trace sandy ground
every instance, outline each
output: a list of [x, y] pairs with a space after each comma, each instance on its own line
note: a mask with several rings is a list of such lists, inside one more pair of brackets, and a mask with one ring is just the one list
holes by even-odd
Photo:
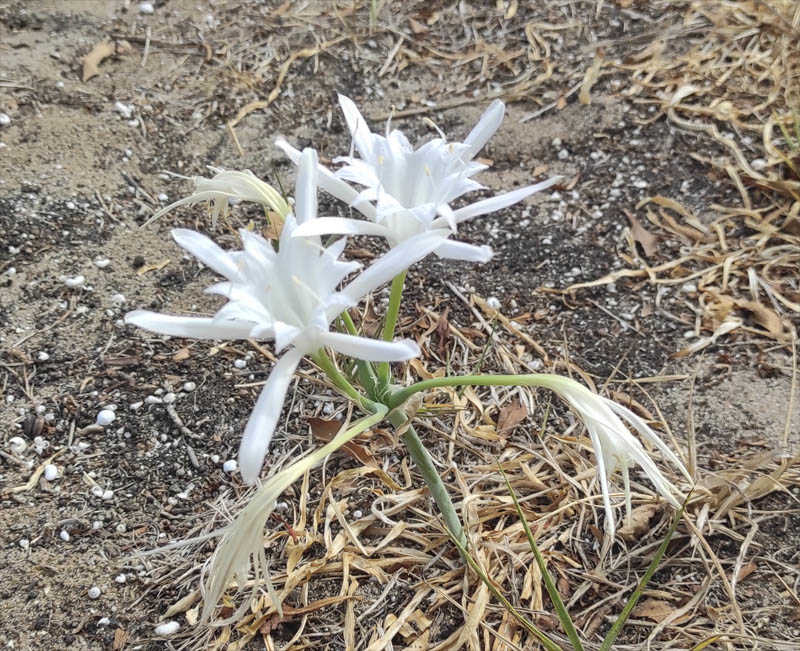
[[[0, 328], [2, 403], [0, 410], [0, 565], [0, 641], [15, 649], [166, 648], [152, 633], [168, 606], [184, 594], [180, 578], [128, 555], [193, 531], [213, 503], [235, 499], [243, 490], [237, 476], [222, 472], [222, 462], [233, 457], [256, 390], [246, 385], [263, 380], [270, 367], [243, 344], [221, 347], [152, 337], [121, 326], [123, 312], [138, 307], [173, 311], [210, 311], [216, 303], [200, 293], [212, 277], [180, 253], [168, 236], [171, 225], [211, 228], [203, 209], [179, 210], [148, 227], [140, 227], [156, 208], [187, 193], [191, 184], [165, 173], [206, 174], [208, 165], [251, 169], [264, 179], [291, 187], [294, 173], [271, 143], [279, 132], [298, 145], [313, 143], [327, 159], [347, 150], [349, 141], [334, 101], [336, 91], [348, 93], [374, 118], [397, 108], [396, 124], [424, 138], [432, 132], [420, 115], [402, 118], [402, 111], [486, 88], [473, 69], [414, 66], [379, 77], [393, 42], [389, 33], [359, 40], [349, 57], [325, 54], [297, 60], [275, 103], [248, 115], [236, 126], [237, 145], [225, 125], [248, 100], [268, 96], [287, 50], [273, 6], [172, 0], [156, 4], [152, 16], [125, 2], [0, 2], [0, 110], [11, 118], [0, 130]], [[673, 377], [647, 385], [681, 445], [692, 426], [698, 439], [698, 464], [705, 469], [742, 448], [768, 453], [780, 451], [791, 387], [791, 354], [787, 348], [753, 336], [726, 340], [684, 361], [673, 361], [695, 320], [686, 300], [693, 287], [676, 286], [659, 296], [648, 284], [623, 282], [565, 297], [539, 291], [594, 279], [624, 265], [615, 253], [624, 248], [625, 214], [647, 195], [681, 196], [700, 216], [732, 195], [729, 186], [686, 155], [701, 143], [661, 121], [642, 126], [649, 109], [624, 100], [612, 75], [596, 86], [590, 106], [573, 101], [523, 122], [539, 105], [529, 100], [510, 103], [503, 127], [483, 153], [494, 165], [480, 180], [491, 189], [507, 189], [556, 172], [577, 182], [467, 226], [464, 239], [492, 244], [497, 255], [484, 267], [430, 261], [412, 274], [408, 316], [415, 316], [415, 304], [451, 305], [450, 322], [465, 329], [476, 325], [474, 316], [455, 293], [497, 298], [507, 315], [532, 314], [524, 328], [554, 359], [566, 356], [596, 379]], [[749, 630], [800, 644], [800, 632], [789, 614], [789, 592], [767, 577], [751, 591]], [[766, 519], [755, 538], [761, 547], [790, 550], [800, 542], [795, 493], [789, 492], [752, 505]], [[592, 61], [586, 44], [621, 19], [633, 31], [645, 24], [607, 7], [597, 20], [552, 42], [564, 61]], [[424, 113], [453, 138], [464, 137], [488, 101], [477, 101]], [[115, 36], [120, 53], [103, 61], [96, 77], [82, 82], [80, 60], [103, 38]], [[570, 79], [558, 74], [542, 90], [542, 103], [568, 89]], [[105, 430], [91, 427], [100, 408], [116, 404], [117, 419]], [[167, 392], [193, 437], [183, 436], [162, 400]], [[264, 64], [241, 69], [237, 58], [243, 50], [257, 52]], [[58, 478], [49, 482], [35, 473], [47, 461], [58, 466]], [[797, 576], [789, 551], [782, 577], [791, 587]], [[796, 400], [789, 445], [799, 443]], [[292, 442], [278, 440], [272, 459], [281, 458]], [[232, 246], [236, 237], [223, 227], [217, 240]], [[11, 437], [23, 437], [28, 448], [13, 452]], [[245, 223], [258, 213], [239, 210], [233, 218]], [[339, 642], [317, 640], [315, 648], [342, 648]], [[257, 34], [247, 29], [257, 18], [265, 23]], [[86, 280], [77, 288], [64, 282], [79, 275]], [[314, 43], [310, 30], [296, 46]], [[554, 8], [543, 19], [565, 18]], [[373, 244], [358, 242], [368, 258]], [[324, 197], [322, 209], [337, 209]]]

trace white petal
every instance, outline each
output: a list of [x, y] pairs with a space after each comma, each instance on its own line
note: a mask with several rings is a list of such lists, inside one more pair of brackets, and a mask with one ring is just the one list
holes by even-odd
[[167, 315], [144, 310], [136, 310], [125, 314], [125, 323], [137, 326], [156, 333], [180, 337], [204, 339], [247, 339], [254, 324], [250, 322], [232, 321], [218, 322], [211, 318], [201, 317], [186, 317]]
[[272, 370], [254, 408], [246, 426], [240, 446], [238, 460], [243, 480], [248, 484], [254, 484], [257, 480], [277, 422], [282, 410], [284, 399], [294, 372], [303, 354], [294, 349], [280, 358]]
[[493, 250], [488, 245], [473, 245], [458, 241], [448, 240], [440, 245], [434, 252], [438, 257], [465, 261], [483, 263], [487, 262], [493, 257]]
[[193, 230], [179, 228], [172, 230], [172, 235], [177, 244], [199, 259], [202, 263], [231, 280], [236, 280], [240, 278], [240, 269], [230, 254], [220, 247], [209, 238]]
[[505, 107], [502, 101], [498, 99], [493, 101], [464, 141], [468, 148], [463, 155], [464, 160], [468, 160], [474, 157], [483, 147], [499, 128], [504, 116]]
[[276, 352], [280, 352], [293, 342], [292, 341], [301, 333], [300, 328], [280, 321], [275, 321], [272, 325], [275, 337], [275, 348]]
[[388, 237], [391, 231], [382, 225], [369, 221], [334, 217], [321, 217], [301, 225], [292, 233], [293, 237], [305, 237], [334, 234], [341, 235], [372, 235]]
[[372, 151], [371, 142], [371, 133], [365, 120], [357, 108], [354, 102], [344, 95], [339, 94], [338, 99], [354, 143], [361, 156], [365, 158], [369, 157]]
[[449, 233], [445, 229], [427, 232], [410, 238], [392, 249], [371, 265], [347, 286], [341, 292], [356, 303], [367, 294], [386, 283], [437, 248], [443, 241]]
[[305, 148], [302, 153], [298, 171], [295, 192], [295, 214], [298, 224], [314, 220], [317, 214], [317, 152], [311, 148]]
[[610, 489], [603, 451], [599, 437], [594, 427], [590, 427], [587, 422], [587, 426], [593, 446], [597, 463], [597, 476], [600, 484], [606, 517], [605, 528], [610, 538], [613, 539], [615, 534], [615, 520], [610, 500]]
[[499, 210], [514, 204], [535, 193], [550, 187], [560, 181], [562, 177], [556, 176], [540, 183], [528, 186], [512, 191], [476, 202], [454, 211], [455, 222], [459, 223], [472, 218]]
[[320, 341], [337, 351], [348, 356], [367, 361], [404, 361], [419, 356], [420, 350], [416, 343], [410, 340], [403, 340], [391, 342], [332, 332], [327, 332], [320, 335]]

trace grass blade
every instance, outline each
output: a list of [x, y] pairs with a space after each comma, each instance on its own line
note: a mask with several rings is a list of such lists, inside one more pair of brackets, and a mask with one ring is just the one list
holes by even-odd
[[515, 492], [502, 468], [498, 462], [498, 468], [512, 497], [518, 515], [523, 525], [530, 547], [533, 552], [547, 591], [556, 610], [563, 629], [567, 635], [576, 651], [583, 651], [583, 647], [576, 629], [547, 568], [544, 560], [524, 515]]

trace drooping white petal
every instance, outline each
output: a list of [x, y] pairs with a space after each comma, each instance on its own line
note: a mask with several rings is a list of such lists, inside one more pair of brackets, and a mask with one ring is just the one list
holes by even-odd
[[457, 224], [472, 218], [500, 210], [516, 203], [535, 193], [548, 188], [560, 181], [562, 177], [556, 176], [542, 182], [505, 193], [476, 202], [454, 211], [454, 218]]
[[241, 441], [238, 458], [239, 465], [243, 481], [247, 484], [254, 484], [257, 480], [278, 419], [281, 413], [285, 397], [293, 374], [303, 355], [300, 351], [293, 349], [281, 357], [273, 368], [250, 416]]
[[317, 198], [316, 194], [317, 182], [317, 152], [310, 148], [305, 148], [302, 153], [298, 170], [295, 195], [295, 216], [298, 224], [313, 221], [317, 214]]
[[126, 314], [124, 319], [126, 324], [134, 325], [156, 333], [179, 337], [206, 339], [245, 339], [249, 337], [249, 333], [254, 323], [235, 321], [216, 321], [212, 318], [200, 317], [186, 317], [167, 315], [145, 310], [136, 310]]
[[240, 269], [229, 253], [225, 251], [209, 238], [196, 231], [180, 228], [172, 229], [172, 235], [177, 244], [199, 259], [204, 264], [220, 274], [233, 281], [240, 278]]
[[449, 232], [441, 230], [423, 233], [406, 240], [382, 256], [342, 290], [342, 293], [355, 303], [378, 287], [386, 283], [437, 248], [446, 238]]
[[348, 356], [367, 361], [404, 361], [419, 356], [420, 350], [417, 344], [410, 340], [403, 340], [391, 342], [339, 333], [331, 332], [325, 332], [320, 335], [320, 340], [324, 345], [329, 346], [338, 352]]
[[372, 154], [371, 139], [371, 134], [367, 124], [354, 102], [344, 95], [339, 94], [338, 99], [350, 132], [353, 139], [353, 143], [362, 157], [368, 157]]
[[610, 498], [610, 488], [608, 479], [609, 475], [605, 462], [605, 458], [600, 440], [594, 427], [587, 427], [594, 449], [597, 466], [597, 476], [600, 484], [604, 508], [606, 517], [605, 526], [607, 533], [612, 540], [615, 534], [615, 520]]
[[505, 107], [504, 103], [498, 99], [495, 99], [486, 110], [464, 141], [464, 145], [468, 146], [463, 154], [465, 160], [472, 159], [483, 147], [498, 129], [504, 117]]
[[493, 249], [487, 245], [474, 245], [458, 241], [450, 240], [445, 240], [434, 252], [438, 257], [443, 258], [473, 262], [484, 263], [488, 262], [493, 256]]
[[369, 221], [334, 217], [322, 217], [299, 225], [293, 233], [293, 237], [304, 237], [324, 235], [374, 235], [388, 237], [391, 233], [385, 226]]

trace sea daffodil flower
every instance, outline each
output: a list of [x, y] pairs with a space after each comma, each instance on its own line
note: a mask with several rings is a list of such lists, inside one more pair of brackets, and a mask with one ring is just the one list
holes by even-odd
[[257, 177], [249, 170], [240, 171], [211, 168], [216, 174], [211, 178], [197, 176], [189, 178], [195, 183], [195, 191], [190, 195], [170, 204], [156, 212], [146, 223], [146, 225], [168, 212], [181, 205], [189, 205], [205, 201], [209, 202], [211, 208], [212, 226], [216, 226], [217, 217], [226, 214], [230, 200], [246, 201], [259, 203], [284, 217], [290, 210], [289, 205], [277, 190]]
[[[344, 164], [335, 174], [323, 167], [320, 176], [320, 187], [359, 211], [370, 221], [340, 218], [322, 218], [299, 227], [298, 236], [329, 234], [356, 234], [384, 236], [392, 247], [411, 237], [430, 230], [447, 229], [436, 252], [439, 257], [481, 262], [491, 259], [491, 247], [473, 245], [448, 239], [460, 223], [509, 206], [556, 183], [558, 177], [473, 203], [455, 210], [449, 205], [464, 194], [484, 187], [469, 177], [488, 167], [473, 160], [502, 123], [505, 107], [499, 99], [492, 103], [462, 143], [450, 143], [444, 137], [434, 138], [415, 150], [401, 130], [387, 130], [386, 137], [372, 133], [354, 103], [347, 97], [339, 95], [339, 101], [359, 157], [349, 156], [333, 159]], [[293, 162], [299, 163], [300, 152], [280, 138], [275, 142]], [[363, 187], [359, 192], [348, 181]]]
[[663, 475], [641, 443], [623, 423], [623, 418], [646, 440], [654, 446], [692, 483], [692, 478], [681, 461], [644, 420], [627, 408], [611, 400], [602, 397], [571, 379], [555, 376], [552, 387], [578, 414], [587, 428], [597, 460], [598, 474], [606, 516], [605, 528], [612, 539], [615, 533], [615, 521], [611, 505], [609, 480], [618, 469], [622, 472], [627, 517], [631, 515], [631, 496], [629, 478], [629, 468], [636, 465], [640, 466], [660, 494], [675, 508], [679, 508], [682, 497], [679, 490]]
[[360, 267], [359, 263], [338, 261], [345, 244], [344, 237], [325, 249], [317, 238], [292, 237], [299, 225], [316, 218], [316, 152], [307, 148], [303, 153], [296, 186], [295, 213], [286, 216], [277, 251], [269, 241], [250, 231], [240, 230], [243, 251], [226, 252], [206, 236], [188, 229], [176, 229], [171, 232], [177, 243], [227, 280], [209, 287], [205, 292], [224, 295], [229, 301], [212, 317], [173, 316], [140, 310], [127, 313], [125, 322], [157, 333], [182, 337], [220, 339], [274, 339], [276, 352], [288, 349], [274, 366], [245, 428], [239, 452], [239, 464], [244, 481], [252, 485], [257, 479], [277, 422], [292, 375], [303, 357], [327, 347], [346, 355], [369, 361], [401, 361], [417, 356], [420, 348], [412, 341], [384, 341], [328, 331], [330, 324], [340, 313], [426, 255], [439, 244], [439, 232], [425, 233], [384, 255], [338, 292], [341, 282]]

